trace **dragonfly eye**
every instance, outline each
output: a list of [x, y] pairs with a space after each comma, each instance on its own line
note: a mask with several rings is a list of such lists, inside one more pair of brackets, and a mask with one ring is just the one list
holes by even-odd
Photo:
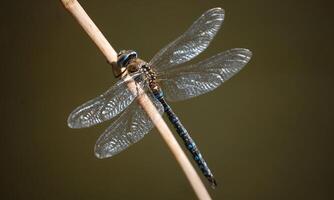
[[135, 51], [131, 50], [123, 50], [119, 52], [118, 57], [117, 64], [120, 68], [125, 67], [127, 66], [132, 59], [137, 58], [137, 53]]

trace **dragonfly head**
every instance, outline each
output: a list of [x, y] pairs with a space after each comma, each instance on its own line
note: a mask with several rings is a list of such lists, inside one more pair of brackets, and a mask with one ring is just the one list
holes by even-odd
[[137, 53], [135, 51], [131, 50], [123, 50], [118, 53], [118, 55], [117, 64], [119, 68], [122, 68], [127, 67], [127, 66], [133, 58], [134, 59], [137, 58]]
[[135, 51], [131, 50], [123, 50], [119, 52], [117, 57], [117, 61], [116, 65], [113, 66], [113, 70], [115, 77], [121, 77], [124, 72], [126, 72], [128, 64], [134, 59], [137, 58], [137, 53]]

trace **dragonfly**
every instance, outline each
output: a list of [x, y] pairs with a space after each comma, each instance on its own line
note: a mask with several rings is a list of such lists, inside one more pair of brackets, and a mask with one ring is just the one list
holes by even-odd
[[[102, 94], [78, 107], [69, 116], [67, 125], [71, 128], [83, 128], [95, 125], [111, 119], [118, 116], [102, 134], [98, 139], [95, 145], [94, 151], [97, 158], [107, 158], [115, 155], [142, 139], [154, 126], [152, 121], [143, 109], [136, 101], [140, 97], [145, 94], [151, 101], [161, 115], [165, 113], [178, 134], [181, 138], [201, 171], [210, 183], [213, 188], [218, 184], [194, 141], [189, 134], [187, 130], [167, 102], [168, 101], [174, 102], [189, 99], [204, 94], [213, 90], [229, 79], [243, 68], [249, 61], [252, 55], [250, 50], [242, 48], [236, 48], [225, 51], [207, 59], [194, 64], [184, 64], [198, 55], [206, 49], [220, 28], [224, 19], [224, 10], [221, 8], [214, 8], [207, 11], [198, 18], [183, 34], [163, 48], [152, 58], [150, 62], [146, 62], [138, 57], [137, 51], [129, 50], [124, 50], [119, 52], [117, 60], [118, 77], [124, 77]], [[135, 82], [135, 89], [131, 89], [128, 85]], [[124, 72], [128, 72], [126, 76], [122, 76]]]

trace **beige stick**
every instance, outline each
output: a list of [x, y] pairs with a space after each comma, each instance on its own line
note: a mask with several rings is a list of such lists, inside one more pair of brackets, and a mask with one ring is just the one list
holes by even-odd
[[[141, 95], [138, 99], [139, 104], [140, 104], [153, 122], [169, 148], [180, 165], [185, 174], [199, 199], [207, 200], [211, 198], [198, 175], [183, 151], [169, 128], [158, 112], [153, 104], [146, 95]], [[108, 61], [110, 63], [115, 63], [117, 60], [117, 54], [113, 48], [109, 43], [84, 10], [78, 2], [77, 0], [61, 0], [66, 9], [70, 12], [94, 42], [101, 51]], [[132, 87], [130, 83], [128, 86]]]

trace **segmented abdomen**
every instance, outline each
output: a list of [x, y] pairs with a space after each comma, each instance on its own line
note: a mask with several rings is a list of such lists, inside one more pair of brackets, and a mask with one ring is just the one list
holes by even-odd
[[211, 172], [201, 154], [195, 143], [187, 131], [169, 105], [168, 105], [163, 96], [163, 92], [161, 90], [154, 93], [155, 97], [160, 101], [164, 108], [164, 110], [168, 117], [171, 122], [175, 128], [177, 132], [184, 142], [185, 145], [191, 154], [192, 154], [193, 158], [204, 175], [208, 180], [213, 188], [217, 185], [212, 173]]

